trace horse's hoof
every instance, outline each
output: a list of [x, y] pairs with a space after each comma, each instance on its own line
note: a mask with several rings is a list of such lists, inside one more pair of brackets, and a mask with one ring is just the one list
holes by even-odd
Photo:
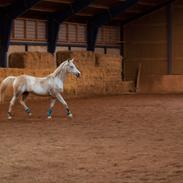
[[70, 118], [74, 117], [73, 116], [72, 113], [69, 113], [67, 116]]
[[12, 119], [12, 116], [8, 116], [8, 120]]
[[52, 119], [52, 116], [48, 116], [48, 119]]

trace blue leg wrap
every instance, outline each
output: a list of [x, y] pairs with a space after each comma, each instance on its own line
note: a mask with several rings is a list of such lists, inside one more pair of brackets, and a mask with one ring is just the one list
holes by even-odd
[[48, 116], [51, 116], [52, 114], [52, 109], [48, 109]]
[[31, 111], [28, 107], [25, 111], [26, 113], [30, 113]]

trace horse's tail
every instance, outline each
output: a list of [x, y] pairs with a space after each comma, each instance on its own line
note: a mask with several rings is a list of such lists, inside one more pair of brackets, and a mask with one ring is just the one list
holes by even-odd
[[13, 85], [13, 83], [16, 77], [12, 76], [8, 76], [10, 77], [5, 78], [2, 82], [0, 86], [0, 102], [1, 104], [4, 100], [4, 95], [5, 91], [8, 86]]

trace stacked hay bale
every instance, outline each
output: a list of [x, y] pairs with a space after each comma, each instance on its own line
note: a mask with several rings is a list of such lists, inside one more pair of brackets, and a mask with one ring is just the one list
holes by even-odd
[[82, 96], [90, 96], [101, 92], [99, 91], [101, 88], [102, 87], [97, 88], [97, 80], [99, 84], [100, 82], [102, 77], [101, 72], [99, 72], [95, 66], [95, 55], [93, 52], [87, 51], [60, 51], [56, 53], [57, 60], [57, 65], [68, 59], [74, 58], [75, 62], [74, 61], [75, 64], [79, 69], [81, 73], [81, 78], [77, 79], [73, 76], [71, 76], [70, 74], [65, 83], [65, 90], [66, 95], [79, 97]]
[[121, 56], [112, 55], [104, 54], [96, 54], [92, 52], [86, 51], [60, 51], [58, 52], [57, 53], [57, 65], [70, 58], [74, 58], [75, 59], [75, 63], [78, 67], [81, 72], [81, 78], [79, 79], [74, 78], [74, 76], [69, 76], [65, 84], [65, 90], [66, 95], [70, 96], [74, 96], [78, 97], [82, 96], [102, 95], [109, 94], [119, 94], [125, 91], [128, 91], [132, 84], [122, 82], [121, 79], [121, 64], [122, 60]]
[[16, 53], [11, 53], [9, 57], [9, 67], [12, 68], [19, 68], [36, 69], [52, 69], [56, 68], [56, 62], [54, 60], [54, 56], [52, 54], [44, 52], [20, 52]]
[[96, 64], [99, 68], [103, 70], [103, 77], [102, 79], [104, 87], [104, 94], [120, 94], [125, 92], [129, 92], [134, 90], [133, 84], [135, 83], [131, 82], [125, 82], [121, 80], [122, 64], [122, 58], [120, 55], [106, 54], [101, 54], [97, 53], [96, 56]]
[[68, 59], [70, 59], [74, 58], [77, 63], [77, 64], [81, 64], [83, 66], [87, 64], [88, 65], [92, 64], [93, 66], [95, 63], [95, 54], [93, 52], [89, 51], [58, 51], [56, 55], [56, 58], [57, 66], [64, 61]]
[[121, 56], [119, 56], [115, 55], [115, 56], [108, 54], [96, 54], [96, 64], [99, 68], [103, 69], [103, 79], [105, 94], [115, 94], [121, 92], [119, 88], [119, 87], [121, 84], [121, 64], [122, 60]]

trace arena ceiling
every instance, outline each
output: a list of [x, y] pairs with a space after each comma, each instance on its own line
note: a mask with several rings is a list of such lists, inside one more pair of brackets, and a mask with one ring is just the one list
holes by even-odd
[[[107, 14], [109, 17], [109, 21], [105, 22], [108, 24], [121, 24], [125, 23], [142, 16], [151, 12], [164, 6], [168, 3], [172, 2], [174, 0], [116, 0], [92, 0], [86, 5], [77, 11], [73, 10], [73, 13], [65, 17], [64, 21], [77, 22], [82, 23], [86, 23], [94, 17], [98, 17]], [[50, 16], [62, 14], [70, 9], [72, 10], [74, 4], [76, 0], [42, 0], [36, 1], [33, 5], [26, 9], [26, 11], [21, 14], [20, 17], [30, 18], [43, 19], [49, 19]], [[1, 12], [2, 12], [8, 9], [12, 6], [16, 7], [20, 1], [25, 3], [25, 4], [36, 0], [25, 1], [19, 0], [0, 0], [0, 8]], [[127, 4], [127, 3], [131, 1], [131, 4]]]

